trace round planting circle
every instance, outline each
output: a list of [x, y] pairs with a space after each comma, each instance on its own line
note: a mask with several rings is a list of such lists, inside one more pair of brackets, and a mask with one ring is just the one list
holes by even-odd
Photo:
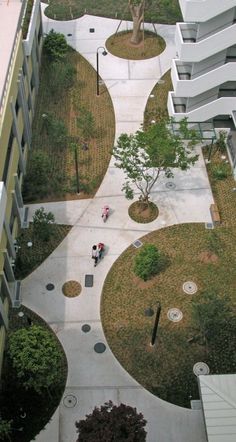
[[106, 348], [105, 344], [100, 342], [99, 342], [95, 344], [94, 347], [95, 352], [100, 353], [101, 353], [105, 352]]
[[149, 202], [149, 204], [140, 201], [136, 201], [130, 205], [128, 211], [129, 217], [134, 221], [138, 223], [148, 223], [154, 221], [158, 216], [159, 212], [158, 208], [153, 202]]
[[183, 284], [183, 291], [188, 294], [194, 294], [196, 293], [198, 289], [196, 284], [195, 283], [191, 281], [188, 281]]
[[202, 375], [206, 375], [210, 373], [210, 371], [209, 367], [206, 363], [202, 362], [197, 362], [193, 367], [193, 373], [197, 376]]
[[175, 189], [176, 187], [176, 185], [172, 182], [168, 182], [165, 184], [166, 188], [171, 189]]
[[63, 404], [68, 408], [74, 408], [77, 403], [77, 398], [76, 396], [72, 394], [69, 394], [65, 396], [63, 400]]
[[54, 284], [50, 283], [49, 282], [46, 286], [46, 288], [48, 291], [52, 291], [55, 287]]
[[91, 326], [87, 324], [84, 324], [81, 328], [84, 333], [88, 333], [91, 329]]
[[152, 308], [147, 308], [144, 313], [145, 313], [145, 316], [149, 317], [153, 316], [154, 312]]
[[177, 308], [172, 308], [168, 310], [167, 315], [168, 319], [174, 322], [178, 322], [182, 320], [183, 316], [183, 313]]
[[64, 295], [65, 296], [70, 298], [77, 297], [81, 292], [82, 288], [79, 282], [73, 280], [66, 282], [62, 287], [62, 291]]

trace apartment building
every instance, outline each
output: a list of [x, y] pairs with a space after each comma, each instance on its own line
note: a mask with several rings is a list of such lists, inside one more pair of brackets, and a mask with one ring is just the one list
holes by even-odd
[[0, 76], [0, 371], [1, 371], [6, 331], [8, 327], [9, 305], [16, 307], [20, 305], [20, 282], [16, 280], [14, 273], [14, 264], [16, 256], [16, 239], [19, 227], [27, 227], [27, 211], [24, 206], [21, 192], [22, 182], [26, 169], [27, 154], [31, 144], [31, 130], [36, 97], [39, 83], [39, 69], [43, 38], [40, 0], [2, 0], [0, 4], [0, 57], [1, 61]]
[[168, 94], [168, 109], [169, 115], [178, 121], [187, 116], [189, 122], [212, 122], [215, 127], [228, 129], [228, 149], [230, 161], [236, 178], [236, 56], [236, 0], [179, 0], [185, 23], [176, 23], [176, 58], [172, 61], [171, 74], [174, 91]]

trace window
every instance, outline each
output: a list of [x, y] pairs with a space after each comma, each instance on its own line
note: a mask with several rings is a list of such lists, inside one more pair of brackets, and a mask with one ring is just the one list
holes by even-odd
[[24, 134], [23, 132], [21, 140], [21, 144], [22, 152], [24, 152], [25, 146], [25, 139]]
[[15, 105], [15, 108], [16, 116], [18, 115], [19, 108], [20, 110], [19, 98], [17, 97]]

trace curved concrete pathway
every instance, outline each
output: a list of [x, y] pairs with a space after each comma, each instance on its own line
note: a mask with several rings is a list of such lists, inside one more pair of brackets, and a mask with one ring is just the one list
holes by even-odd
[[[76, 438], [74, 422], [82, 418], [94, 408], [111, 399], [116, 403], [123, 402], [135, 407], [142, 412], [147, 420], [148, 442], [206, 442], [201, 412], [184, 409], [170, 404], [161, 400], [145, 390], [121, 367], [107, 345], [100, 319], [100, 297], [105, 278], [110, 268], [117, 258], [134, 240], [155, 229], [182, 222], [210, 222], [209, 207], [213, 200], [202, 156], [197, 163], [190, 171], [184, 173], [177, 171], [174, 178], [175, 190], [168, 190], [165, 185], [167, 181], [165, 177], [161, 177], [152, 194], [152, 198], [158, 205], [160, 212], [158, 219], [147, 225], [136, 224], [128, 217], [127, 210], [130, 203], [124, 197], [121, 191], [123, 176], [122, 172], [114, 167], [112, 159], [103, 182], [94, 199], [44, 204], [45, 208], [54, 212], [57, 223], [65, 223], [73, 225], [71, 232], [45, 262], [22, 283], [23, 303], [44, 318], [56, 333], [65, 350], [68, 361], [68, 379], [62, 401], [52, 420], [37, 438], [37, 442], [75, 442]], [[158, 57], [143, 61], [129, 61], [120, 59], [109, 54], [105, 57], [100, 57], [100, 73], [108, 88], [112, 98], [116, 120], [116, 138], [123, 132], [134, 132], [140, 127], [146, 102], [155, 83], [169, 68], [175, 54], [174, 37], [174, 26], [156, 25], [158, 33], [165, 38], [167, 45], [166, 50]], [[67, 41], [94, 66], [97, 48], [104, 45], [107, 37], [115, 32], [119, 21], [89, 16], [67, 22], [59, 22], [47, 19], [44, 15], [44, 32], [48, 32], [51, 28], [70, 36]], [[80, 297], [69, 299], [64, 297], [61, 290], [63, 283], [71, 279], [80, 281], [83, 287]], [[95, 269], [91, 258], [91, 245], [103, 241], [107, 247], [107, 255]], [[107, 202], [113, 211], [105, 225], [101, 218], [101, 209]], [[65, 398], [70, 393], [78, 399], [74, 408], [67, 408]], [[94, 287], [84, 288], [85, 274], [94, 274]], [[98, 342], [104, 342], [107, 347], [103, 354], [97, 354], [94, 350], [94, 345]], [[83, 324], [88, 324], [92, 327], [90, 333], [83, 333], [81, 329]], [[56, 286], [52, 292], [47, 292], [45, 285], [50, 282]], [[122, 29], [130, 28], [130, 23], [123, 22]], [[40, 205], [31, 205], [31, 216], [36, 208]], [[95, 28], [95, 33], [89, 33], [89, 28]]]

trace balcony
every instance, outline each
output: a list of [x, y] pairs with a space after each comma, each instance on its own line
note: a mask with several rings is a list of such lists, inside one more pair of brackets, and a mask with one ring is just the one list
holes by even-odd
[[174, 90], [177, 97], [193, 97], [203, 93], [209, 89], [209, 84], [211, 88], [213, 88], [218, 86], [229, 81], [236, 81], [236, 57], [230, 57], [226, 59], [225, 64], [222, 65], [222, 62], [219, 62], [212, 64], [197, 72], [192, 76], [192, 63], [183, 63], [178, 60], [172, 60], [171, 76]]
[[178, 56], [183, 62], [199, 62], [221, 51], [222, 51], [235, 44], [236, 27], [236, 23], [232, 23], [225, 25], [206, 35], [199, 40], [197, 40], [197, 23], [176, 23], [176, 45]]
[[218, 115], [228, 115], [232, 116], [235, 109], [235, 97], [227, 97], [223, 96], [219, 98], [213, 99], [209, 98], [198, 103], [191, 110], [187, 110], [187, 98], [181, 97], [176, 97], [174, 92], [169, 92], [168, 99], [168, 103], [167, 103], [169, 115], [179, 121], [184, 118], [188, 118], [188, 122], [199, 121], [206, 121], [211, 119]]
[[4, 182], [0, 181], [0, 237], [1, 239], [2, 230], [5, 216], [6, 204], [7, 200], [7, 196], [5, 188]]
[[184, 20], [185, 21], [189, 21], [204, 22], [236, 6], [236, 0], [179, 0], [179, 2]]

